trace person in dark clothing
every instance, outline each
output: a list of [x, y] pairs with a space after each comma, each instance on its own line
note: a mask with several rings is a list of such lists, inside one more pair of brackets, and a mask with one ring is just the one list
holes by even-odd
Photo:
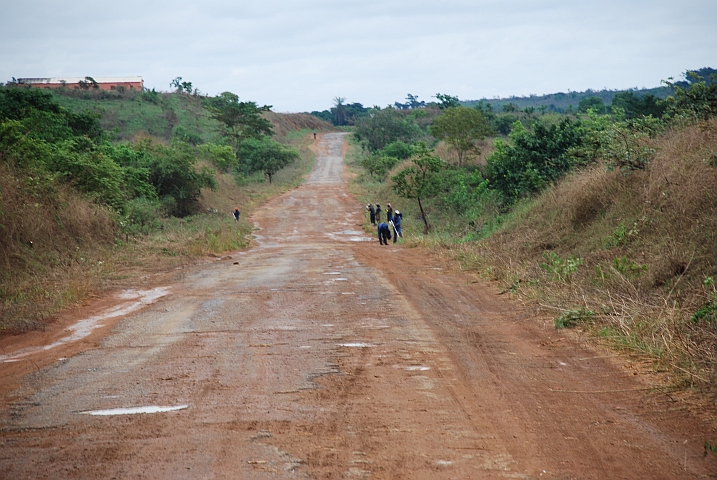
[[374, 208], [372, 204], [368, 204], [367, 207], [366, 207], [369, 212], [370, 217], [370, 221], [372, 225], [376, 225], [376, 216]]
[[389, 240], [391, 239], [391, 235], [389, 227], [387, 223], [383, 222], [378, 224], [378, 234], [379, 240], [381, 245], [387, 245]]
[[235, 222], [238, 222], [240, 217], [240, 212], [238, 208], [235, 208], [234, 213], [233, 211], [233, 216], [235, 220]]
[[388, 203], [386, 209], [386, 213], [387, 219], [386, 217], [386, 222], [389, 223], [393, 220], [393, 211], [392, 207], [390, 203]]
[[401, 229], [402, 214], [401, 212], [397, 210], [394, 215], [393, 218], [394, 232], [394, 236], [393, 243], [397, 243], [396, 242], [399, 236], [402, 238], [402, 227]]
[[381, 221], [380, 216], [382, 210], [379, 204], [376, 204], [376, 208], [375, 212], [376, 216], [376, 221], [379, 222]]

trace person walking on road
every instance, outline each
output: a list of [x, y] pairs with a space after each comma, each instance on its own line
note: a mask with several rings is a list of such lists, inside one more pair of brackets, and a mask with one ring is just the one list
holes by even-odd
[[386, 222], [389, 223], [393, 220], [393, 211], [392, 207], [390, 203], [388, 203], [386, 207], [386, 213], [387, 219], [386, 217]]
[[238, 223], [240, 216], [240, 212], [238, 208], [234, 208], [236, 209], [232, 213], [236, 223], [237, 221]]
[[394, 236], [393, 243], [397, 243], [396, 242], [399, 236], [402, 238], [402, 229], [401, 224], [402, 218], [402, 214], [401, 212], [397, 210], [394, 215], [393, 218]]
[[387, 223], [383, 222], [378, 224], [378, 233], [379, 241], [381, 245], [388, 245], [388, 241], [391, 239], [391, 235], [389, 227]]
[[369, 211], [370, 221], [372, 225], [376, 225], [376, 213], [372, 204], [367, 204], [366, 208]]
[[381, 222], [380, 213], [381, 215], [381, 208], [379, 204], [376, 204], [376, 208], [375, 212], [376, 218], [376, 222]]

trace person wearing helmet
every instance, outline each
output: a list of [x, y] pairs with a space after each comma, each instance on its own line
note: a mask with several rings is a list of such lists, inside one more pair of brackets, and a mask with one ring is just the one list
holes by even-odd
[[402, 229], [401, 224], [402, 218], [402, 214], [400, 211], [396, 210], [393, 216], [393, 220], [394, 234], [393, 243], [397, 243], [396, 242], [399, 236], [402, 238]]
[[378, 225], [378, 233], [379, 241], [381, 245], [387, 245], [389, 240], [391, 239], [391, 235], [390, 230], [388, 224], [384, 222], [380, 222]]
[[240, 217], [240, 212], [238, 208], [235, 208], [235, 209], [232, 214], [235, 220], [235, 222], [238, 222]]

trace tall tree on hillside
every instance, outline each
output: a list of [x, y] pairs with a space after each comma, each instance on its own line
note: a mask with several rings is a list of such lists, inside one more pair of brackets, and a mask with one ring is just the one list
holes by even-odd
[[338, 126], [342, 126], [347, 124], [347, 115], [346, 108], [344, 103], [346, 99], [337, 95], [334, 99], [334, 107], [332, 110], [333, 123]]
[[493, 131], [492, 127], [482, 112], [476, 109], [460, 106], [446, 109], [443, 114], [434, 119], [431, 129], [431, 133], [434, 137], [447, 143], [458, 153], [458, 166], [460, 167], [466, 154], [480, 154], [478, 143]]
[[264, 112], [270, 111], [271, 106], [258, 107], [255, 102], [241, 102], [236, 94], [229, 92], [224, 92], [216, 97], [208, 98], [205, 102], [205, 106], [209, 111], [213, 118], [221, 123], [222, 133], [229, 141], [235, 152], [238, 152], [243, 141], [250, 138], [260, 138], [267, 135], [272, 135], [273, 131], [271, 123], [260, 115]]
[[427, 148], [425, 144], [419, 143], [416, 149], [415, 155], [411, 157], [412, 164], [402, 170], [392, 177], [394, 191], [400, 196], [404, 198], [417, 200], [424, 224], [424, 230], [427, 234], [430, 227], [421, 201], [431, 195], [435, 189], [437, 175], [444, 166], [444, 162], [438, 157], [433, 155], [433, 152]]

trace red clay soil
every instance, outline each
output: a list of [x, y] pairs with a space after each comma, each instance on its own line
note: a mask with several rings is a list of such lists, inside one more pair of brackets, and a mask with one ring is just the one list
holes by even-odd
[[[658, 388], [661, 382], [590, 346], [571, 333], [558, 332], [528, 309], [471, 275], [451, 270], [438, 256], [399, 243], [385, 246], [361, 231], [364, 210], [347, 191], [342, 169], [343, 134], [322, 135], [316, 167], [304, 185], [271, 201], [255, 215], [258, 246], [189, 270], [152, 304], [118, 320], [95, 319], [104, 327], [79, 340], [41, 351], [19, 350], [51, 343], [74, 333], [55, 326], [54, 334], [32, 334], [1, 341], [0, 478], [194, 478], [583, 478], [588, 479], [705, 478], [717, 475], [717, 455], [702, 456], [704, 440], [717, 439], [715, 420], [693, 414], [680, 396]], [[98, 410], [155, 406], [175, 408], [159, 413], [97, 415]], [[78, 312], [89, 318], [112, 305], [130, 305], [110, 299]], [[417, 220], [405, 219], [405, 230], [421, 228]]]

